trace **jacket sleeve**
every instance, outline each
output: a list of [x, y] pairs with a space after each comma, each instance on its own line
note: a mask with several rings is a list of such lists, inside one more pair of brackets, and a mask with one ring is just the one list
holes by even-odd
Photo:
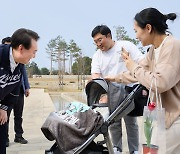
[[[140, 82], [134, 75], [132, 71], [126, 71], [124, 72], [119, 74], [115, 76], [115, 81], [120, 83], [124, 83], [126, 84], [131, 83]], [[139, 61], [139, 63], [135, 64], [137, 65], [132, 68], [137, 67], [139, 67], [140, 66], [144, 68], [146, 70], [148, 70], [149, 66], [148, 62], [149, 60], [148, 56], [145, 57], [145, 58]]]
[[22, 77], [23, 81], [21, 82], [23, 82], [25, 89], [26, 91], [26, 89], [30, 89], [30, 84], [29, 86], [28, 78], [25, 66], [25, 64], [22, 69], [22, 73], [23, 79]]

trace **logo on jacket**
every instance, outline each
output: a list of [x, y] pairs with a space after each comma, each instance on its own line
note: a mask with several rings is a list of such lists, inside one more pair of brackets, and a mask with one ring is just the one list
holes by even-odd
[[9, 85], [12, 85], [19, 82], [21, 77], [21, 74], [11, 75], [7, 74], [9, 75], [5, 74], [1, 76], [0, 77], [0, 87], [3, 88]]

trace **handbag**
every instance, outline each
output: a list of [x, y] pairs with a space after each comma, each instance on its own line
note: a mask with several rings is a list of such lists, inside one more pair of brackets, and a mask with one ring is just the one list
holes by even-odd
[[[140, 129], [140, 135], [141, 133], [139, 144], [139, 153], [142, 154], [165, 154], [166, 152], [166, 138], [165, 119], [165, 110], [166, 109], [162, 108], [162, 103], [160, 95], [157, 91], [157, 85], [156, 80], [153, 76], [152, 82], [150, 86], [149, 94], [148, 97], [147, 104], [144, 108], [142, 120], [142, 126]], [[154, 81], [155, 87], [155, 93], [156, 94], [152, 93], [152, 87]], [[152, 102], [148, 100], [150, 100], [151, 97]], [[155, 103], [154, 101], [155, 99]]]
[[[141, 88], [136, 92], [133, 100], [134, 102], [134, 109], [129, 113], [126, 115], [135, 117], [138, 116], [143, 116], [144, 105], [145, 106], [146, 106], [149, 93], [149, 90], [145, 87], [142, 85], [141, 84]], [[127, 92], [130, 93], [139, 85], [137, 84], [132, 87], [127, 86], [125, 87]]]

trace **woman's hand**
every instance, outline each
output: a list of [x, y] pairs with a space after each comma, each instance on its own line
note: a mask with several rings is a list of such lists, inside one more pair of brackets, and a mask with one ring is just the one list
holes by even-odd
[[115, 76], [112, 76], [108, 75], [110, 76], [105, 76], [104, 79], [110, 81], [115, 82]]
[[124, 61], [128, 70], [130, 70], [131, 66], [132, 68], [135, 63], [130, 56], [128, 51], [126, 50], [122, 47], [122, 54], [121, 54]]

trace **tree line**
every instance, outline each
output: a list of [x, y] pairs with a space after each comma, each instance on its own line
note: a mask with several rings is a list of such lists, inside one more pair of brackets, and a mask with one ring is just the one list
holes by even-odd
[[[61, 89], [63, 89], [63, 84], [64, 86], [63, 80], [63, 76], [68, 72], [68, 74], [72, 75], [73, 74], [78, 75], [78, 89], [81, 88], [84, 79], [86, 78], [83, 76], [90, 74], [91, 64], [91, 58], [84, 56], [82, 50], [72, 38], [68, 44], [60, 35], [55, 38], [50, 40], [48, 44], [47, 45], [46, 51], [49, 56], [51, 62], [50, 69], [50, 75], [53, 74], [53, 63], [55, 63], [57, 64], [58, 72], [59, 84]], [[66, 65], [68, 62], [68, 71], [65, 70], [67, 69]]]

